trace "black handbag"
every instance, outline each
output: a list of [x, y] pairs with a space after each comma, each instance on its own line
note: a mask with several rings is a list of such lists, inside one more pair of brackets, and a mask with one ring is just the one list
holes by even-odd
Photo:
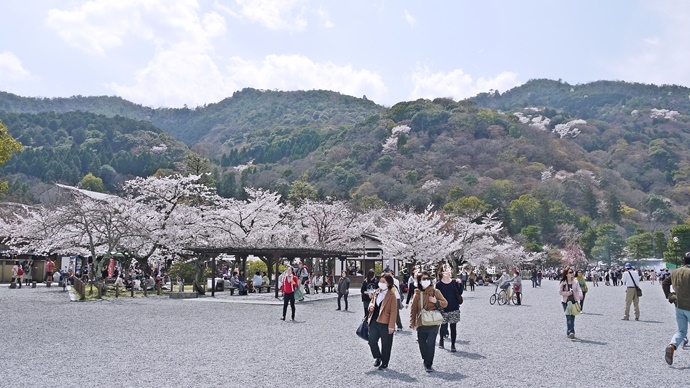
[[369, 340], [369, 325], [367, 321], [367, 318], [364, 318], [360, 324], [356, 331], [357, 336], [367, 341]]

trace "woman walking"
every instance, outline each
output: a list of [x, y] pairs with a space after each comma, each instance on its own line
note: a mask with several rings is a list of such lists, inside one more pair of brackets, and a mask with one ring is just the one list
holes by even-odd
[[455, 344], [457, 336], [457, 324], [460, 320], [461, 315], [460, 310], [459, 298], [462, 294], [464, 289], [462, 283], [451, 279], [451, 272], [450, 268], [445, 268], [441, 278], [436, 284], [436, 288], [443, 296], [447, 300], [447, 305], [443, 310], [444, 321], [440, 328], [439, 348], [444, 349], [444, 338], [448, 336], [448, 326], [450, 326], [451, 352], [456, 352]]
[[23, 270], [19, 261], [15, 261], [15, 263], [12, 269], [12, 276], [11, 283], [15, 283], [18, 289], [22, 288], [22, 282]]
[[[562, 297], [562, 307], [565, 312], [569, 301], [573, 304], [578, 303], [582, 298], [581, 290], [578, 282], [575, 278], [574, 270], [572, 268], [566, 267], [562, 274], [559, 286], [560, 294]], [[575, 330], [574, 326], [575, 322], [575, 316], [571, 314], [566, 314], [567, 332], [568, 338], [573, 339], [575, 338]]]
[[433, 363], [435, 348], [435, 342], [439, 329], [439, 325], [427, 326], [423, 326], [421, 317], [422, 309], [427, 311], [438, 310], [447, 307], [448, 303], [442, 294], [431, 285], [431, 279], [428, 271], [423, 271], [417, 274], [417, 283], [418, 287], [415, 291], [410, 312], [410, 328], [417, 331], [418, 344], [425, 368], [427, 372], [433, 372]]
[[[380, 277], [377, 290], [373, 293], [368, 309], [369, 313], [368, 317], [369, 329], [369, 344], [372, 355], [375, 360], [374, 366], [381, 370], [387, 369], [390, 360], [393, 338], [398, 310], [397, 300], [395, 295], [396, 291], [392, 275], [385, 274]], [[381, 343], [381, 347], [379, 349], [379, 339]]]
[[588, 287], [582, 270], [577, 270], [577, 274], [576, 278], [582, 292], [582, 299], [581, 299], [580, 304], [581, 312], [583, 309], [584, 302], [586, 295], [588, 291]]
[[338, 282], [337, 288], [338, 296], [337, 303], [338, 301], [338, 306], [336, 310], [341, 310], [341, 298], [344, 297], [345, 309], [343, 310], [348, 311], [348, 302], [347, 298], [349, 293], [350, 280], [347, 276], [347, 271], [342, 271], [341, 277]]
[[376, 279], [376, 275], [374, 269], [370, 269], [367, 273], [367, 275], [362, 284], [361, 289], [361, 297], [364, 309], [364, 317], [367, 317], [369, 313], [369, 305], [371, 301], [371, 298], [375, 291], [378, 287], [378, 279]]
[[294, 294], [296, 289], [300, 286], [296, 276], [293, 275], [292, 267], [288, 266], [285, 274], [282, 281], [281, 290], [283, 293], [283, 297], [284, 301], [282, 317], [281, 320], [285, 321], [288, 304], [290, 303], [292, 313], [291, 318], [294, 322], [295, 316], [295, 298]]

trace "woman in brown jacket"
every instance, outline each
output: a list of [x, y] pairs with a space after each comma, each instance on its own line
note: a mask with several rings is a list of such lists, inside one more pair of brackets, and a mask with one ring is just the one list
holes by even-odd
[[[393, 277], [389, 274], [385, 274], [380, 277], [379, 283], [379, 287], [373, 295], [372, 295], [368, 310], [369, 310], [368, 320], [369, 324], [369, 344], [372, 355], [375, 359], [374, 366], [382, 370], [387, 368], [389, 363], [398, 309]], [[379, 338], [381, 341], [381, 347], [379, 350]]]
[[[422, 326], [421, 317], [421, 313], [422, 303], [424, 309], [429, 311], [434, 310], [441, 310], [449, 304], [440, 291], [436, 290], [431, 283], [431, 277], [427, 271], [423, 271], [417, 275], [417, 281], [419, 288], [415, 290], [414, 298], [411, 304], [410, 315], [410, 328], [414, 330], [416, 327], [419, 349], [423, 359], [426, 372], [432, 372], [433, 361], [434, 357], [436, 337], [439, 331], [440, 325], [428, 326]], [[420, 297], [422, 302], [420, 304]]]

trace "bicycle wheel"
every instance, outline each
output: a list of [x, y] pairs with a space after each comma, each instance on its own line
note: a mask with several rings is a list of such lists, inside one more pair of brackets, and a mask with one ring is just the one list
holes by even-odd
[[490, 296], [490, 304], [493, 305], [496, 303], [497, 299], [496, 294], [494, 294]]
[[503, 305], [507, 303], [508, 303], [507, 295], [503, 292], [500, 292], [497, 299], [498, 305]]
[[518, 304], [517, 293], [513, 293], [512, 298], [512, 300], [511, 298], [513, 304], [516, 305]]

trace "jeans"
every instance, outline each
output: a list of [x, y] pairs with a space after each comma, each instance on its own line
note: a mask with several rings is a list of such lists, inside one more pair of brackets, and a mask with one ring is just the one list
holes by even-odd
[[342, 309], [341, 308], [341, 297], [344, 297], [345, 306], [345, 310], [348, 310], [348, 302], [347, 297], [348, 299], [348, 294], [340, 294], [339, 292], [337, 302], [338, 300], [338, 310]]
[[283, 312], [282, 317], [285, 318], [287, 310], [288, 302], [290, 303], [292, 315], [291, 316], [294, 321], [295, 313], [295, 299], [294, 292], [292, 293], [286, 293], [283, 295], [284, 301]]
[[688, 325], [690, 322], [690, 311], [677, 308], [675, 308], [676, 314], [676, 319], [678, 330], [673, 337], [670, 344], [674, 344], [677, 350], [687, 336], [688, 329]]
[[[566, 315], [567, 330], [566, 334], [575, 333], [574, 325], [575, 321], [575, 316], [573, 315]], [[567, 303], [562, 303], [563, 310], [565, 311], [566, 307], [567, 307]]]
[[[371, 322], [369, 329], [369, 345], [373, 358], [377, 359], [381, 359], [383, 365], [388, 365], [390, 359], [393, 340], [393, 334], [389, 334], [387, 324], [376, 322]], [[380, 338], [381, 344], [380, 350], [378, 343]]]
[[534, 289], [537, 285], [537, 279], [538, 278], [535, 277], [531, 278], [532, 284], [532, 286]]
[[417, 334], [419, 349], [425, 365], [427, 367], [431, 367], [433, 363], [435, 351], [435, 347], [436, 337], [439, 331], [439, 326], [421, 326], [417, 328]]

